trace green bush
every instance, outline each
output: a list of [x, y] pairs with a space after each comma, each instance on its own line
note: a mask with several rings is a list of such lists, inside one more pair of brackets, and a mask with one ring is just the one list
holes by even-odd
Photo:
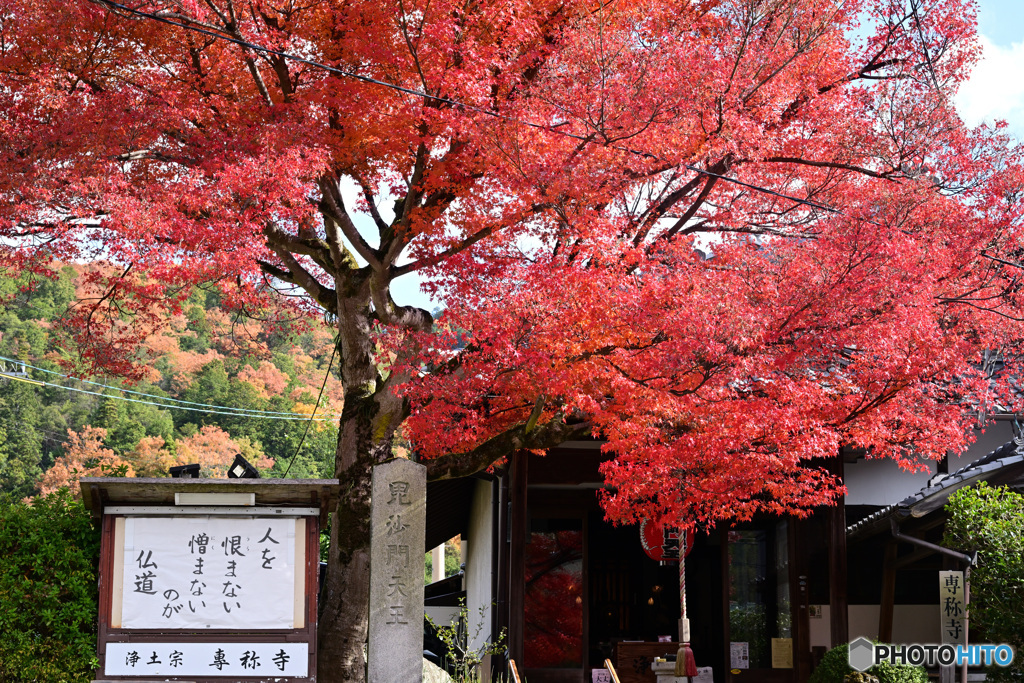
[[970, 575], [970, 613], [972, 636], [977, 628], [986, 643], [1008, 643], [1018, 654], [1009, 668], [994, 666], [986, 669], [987, 680], [999, 683], [1024, 680], [1024, 658], [1019, 655], [1024, 649], [1024, 496], [1006, 488], [992, 488], [983, 483], [976, 487], [961, 489], [951, 496], [946, 508], [948, 515], [944, 545], [965, 552], [978, 551], [978, 561]]
[[66, 490], [38, 499], [30, 505], [19, 502], [0, 501], [0, 681], [6, 683], [90, 681], [96, 664], [96, 635], [98, 604], [97, 576], [99, 536], [82, 504], [72, 500]]
[[[808, 683], [842, 683], [846, 675], [854, 671], [849, 665], [848, 644], [843, 644], [828, 651], [809, 679]], [[878, 678], [880, 683], [927, 683], [928, 679], [926, 670], [922, 667], [909, 665], [894, 665], [886, 663], [881, 663], [871, 668], [866, 672]]]

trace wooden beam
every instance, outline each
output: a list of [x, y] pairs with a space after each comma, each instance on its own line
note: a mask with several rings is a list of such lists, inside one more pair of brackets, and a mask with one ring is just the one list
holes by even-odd
[[517, 451], [511, 458], [511, 476], [509, 497], [511, 508], [510, 520], [509, 567], [509, 652], [510, 658], [524, 663], [525, 571], [525, 551], [528, 529], [527, 494], [527, 475], [528, 451]]
[[[831, 646], [835, 647], [849, 642], [847, 579], [848, 564], [847, 559], [846, 532], [845, 501], [841, 498], [836, 505], [830, 509], [829, 520], [829, 573]], [[829, 469], [831, 473], [842, 478], [844, 465], [842, 456], [829, 459]]]

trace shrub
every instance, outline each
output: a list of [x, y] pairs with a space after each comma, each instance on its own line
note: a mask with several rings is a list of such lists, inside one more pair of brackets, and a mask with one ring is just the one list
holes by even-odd
[[71, 499], [67, 488], [30, 503], [0, 501], [0, 659], [0, 680], [6, 683], [39, 682], [90, 681], [96, 664], [96, 634], [98, 603], [97, 576], [99, 536], [82, 504]]
[[[961, 489], [951, 496], [946, 508], [948, 516], [944, 545], [965, 552], [978, 551], [978, 561], [970, 575], [970, 610], [972, 635], [977, 627], [988, 643], [1009, 643], [1019, 654], [1024, 648], [1024, 496], [1006, 488], [992, 488], [983, 483], [976, 487]], [[1023, 680], [1024, 676], [1024, 658], [1017, 655], [1009, 668], [994, 666], [986, 670], [988, 680], [998, 682]]]
[[[853, 672], [848, 661], [848, 644], [843, 644], [828, 651], [809, 679], [808, 683], [843, 683], [845, 676]], [[881, 663], [869, 669], [868, 673], [878, 678], [880, 683], [927, 683], [928, 679], [926, 671], [923, 667], [908, 665], [896, 665]]]

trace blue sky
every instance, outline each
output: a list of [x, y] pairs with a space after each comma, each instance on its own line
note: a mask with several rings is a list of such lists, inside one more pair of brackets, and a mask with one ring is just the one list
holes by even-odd
[[979, 0], [979, 13], [978, 18], [979, 32], [991, 40], [995, 45], [1007, 47], [1015, 43], [1024, 42], [1024, 2], [1020, 0]]
[[962, 88], [955, 102], [966, 122], [973, 125], [998, 118], [1006, 120], [1010, 131], [1019, 139], [1024, 139], [1024, 58], [1024, 0], [979, 0], [978, 26], [983, 55], [970, 80]]

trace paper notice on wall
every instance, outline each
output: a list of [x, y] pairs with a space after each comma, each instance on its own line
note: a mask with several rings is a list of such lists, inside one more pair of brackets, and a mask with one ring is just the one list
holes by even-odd
[[710, 667], [698, 667], [697, 672], [697, 676], [692, 679], [692, 683], [713, 683], [713, 669]]
[[730, 656], [731, 668], [738, 669], [749, 669], [749, 647], [748, 642], [730, 642]]
[[772, 668], [780, 668], [789, 669], [793, 668], [792, 638], [771, 638]]
[[191, 517], [128, 517], [125, 522], [121, 627], [133, 629], [230, 629], [239, 630], [293, 628], [295, 621], [295, 546], [296, 520], [292, 518]]

